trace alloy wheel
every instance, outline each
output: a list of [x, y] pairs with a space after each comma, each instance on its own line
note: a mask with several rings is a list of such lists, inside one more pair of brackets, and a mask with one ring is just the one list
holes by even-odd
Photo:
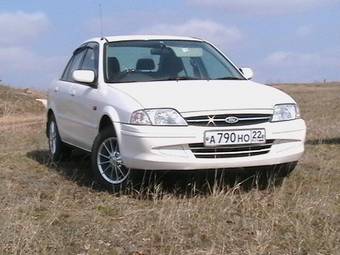
[[123, 183], [128, 177], [131, 169], [125, 167], [123, 164], [120, 153], [118, 144], [117, 139], [113, 137], [109, 137], [100, 144], [97, 156], [97, 166], [101, 175], [104, 179], [110, 183], [115, 185]]
[[49, 146], [51, 154], [54, 155], [56, 153], [57, 145], [57, 134], [56, 123], [53, 121], [51, 121], [49, 127]]

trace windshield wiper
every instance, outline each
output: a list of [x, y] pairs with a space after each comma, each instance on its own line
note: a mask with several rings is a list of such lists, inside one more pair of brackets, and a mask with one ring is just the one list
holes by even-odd
[[214, 79], [216, 80], [245, 80], [242, 78], [228, 76], [226, 77], [222, 77]]
[[172, 81], [187, 80], [200, 80], [199, 78], [184, 76], [181, 76], [177, 77], [170, 77], [162, 79], [152, 80], [155, 81]]
[[141, 82], [136, 80], [133, 80], [129, 81], [131, 80], [123, 81], [116, 80], [112, 81], [108, 81], [108, 83], [113, 83], [111, 84], [118, 83], [130, 83]]

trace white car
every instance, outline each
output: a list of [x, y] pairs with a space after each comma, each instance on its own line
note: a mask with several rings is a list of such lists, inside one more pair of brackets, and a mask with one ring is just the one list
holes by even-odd
[[165, 170], [223, 169], [268, 166], [292, 169], [303, 154], [306, 131], [305, 121], [301, 119], [297, 104], [290, 96], [275, 88], [250, 81], [253, 74], [250, 68], [238, 68], [220, 51], [209, 42], [195, 38], [168, 36], [116, 36], [112, 37], [90, 39], [75, 50], [60, 79], [53, 82], [48, 94], [48, 114], [47, 133], [49, 140], [50, 153], [53, 160], [59, 160], [63, 154], [68, 153], [69, 145], [91, 152], [92, 169], [97, 182], [107, 187], [116, 187], [126, 184], [130, 174], [130, 169]]

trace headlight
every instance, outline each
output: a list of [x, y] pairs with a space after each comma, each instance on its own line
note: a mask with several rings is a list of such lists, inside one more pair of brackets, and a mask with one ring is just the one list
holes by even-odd
[[300, 112], [298, 106], [295, 104], [282, 104], [280, 105], [275, 105], [274, 110], [273, 116], [272, 118], [272, 122], [285, 121], [292, 120], [296, 119], [300, 117]]
[[133, 112], [131, 116], [130, 121], [131, 124], [144, 125], [151, 125], [151, 122], [149, 117], [145, 111], [141, 110]]
[[183, 118], [176, 110], [172, 109], [148, 109], [144, 110], [139, 110], [132, 113], [130, 121], [131, 124], [144, 125], [148, 125], [165, 126], [169, 125], [178, 126], [186, 126], [187, 124], [185, 120]]

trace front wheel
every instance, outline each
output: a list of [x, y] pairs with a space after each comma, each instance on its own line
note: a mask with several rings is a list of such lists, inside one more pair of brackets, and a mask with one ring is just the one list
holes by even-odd
[[264, 189], [271, 186], [280, 186], [286, 176], [287, 178], [290, 174], [295, 168], [297, 164], [297, 162], [291, 162], [289, 163], [285, 163], [271, 166], [264, 169], [259, 170], [256, 175], [257, 183], [261, 189]]
[[112, 128], [107, 128], [98, 134], [95, 140], [92, 152], [91, 159], [92, 170], [95, 178], [96, 182], [102, 186], [108, 189], [116, 191], [125, 187], [129, 179], [130, 173], [130, 169], [124, 166], [121, 156], [117, 139], [113, 132]]

